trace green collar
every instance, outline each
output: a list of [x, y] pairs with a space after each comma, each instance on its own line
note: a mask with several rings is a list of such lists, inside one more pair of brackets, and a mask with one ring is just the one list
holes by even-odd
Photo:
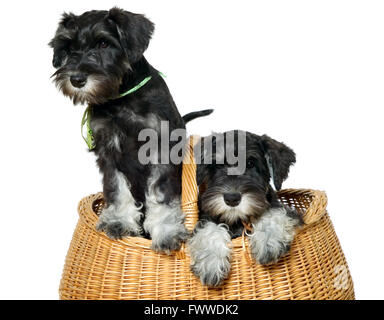
[[[90, 150], [94, 149], [95, 147], [95, 143], [93, 133], [91, 128], [90, 127], [91, 108], [89, 105], [85, 110], [82, 118], [81, 125], [81, 134], [89, 149]], [[83, 128], [86, 123], [86, 136], [84, 136], [83, 132]]]
[[[92, 110], [92, 106], [88, 106], [84, 112], [81, 123], [81, 134], [89, 149], [89, 150], [93, 150], [95, 147], [95, 140], [93, 134], [93, 132], [90, 126], [90, 122]], [[148, 76], [139, 83], [139, 84], [123, 93], [119, 94], [120, 95], [112, 100], [115, 100], [121, 98], [130, 94], [136, 91], [142, 87], [148, 82], [151, 80], [152, 76]], [[86, 125], [86, 136], [84, 136], [83, 131], [84, 125]], [[164, 73], [158, 72], [160, 76], [165, 77]]]
[[119, 94], [120, 95], [116, 98], [113, 99], [118, 99], [128, 95], [136, 91], [146, 84], [147, 82], [151, 80], [152, 76], [148, 76], [139, 83], [139, 84], [123, 93]]
[[[119, 96], [113, 99], [118, 99], [128, 95], [136, 91], [146, 84], [148, 82], [151, 80], [152, 76], [147, 76], [149, 77], [144, 78], [139, 84], [123, 93], [119, 94]], [[162, 72], [158, 71], [158, 73], [161, 77], [165, 78], [166, 77]]]

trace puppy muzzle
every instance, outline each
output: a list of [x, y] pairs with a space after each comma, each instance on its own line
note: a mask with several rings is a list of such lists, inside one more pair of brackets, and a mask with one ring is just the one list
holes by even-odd
[[84, 74], [78, 73], [80, 74], [75, 74], [71, 76], [70, 77], [70, 81], [72, 85], [73, 86], [77, 88], [83, 88], [87, 81], [87, 76]]
[[239, 192], [231, 192], [227, 193], [224, 193], [223, 195], [224, 201], [227, 205], [231, 207], [235, 207], [238, 206], [241, 201], [242, 196], [241, 195]]

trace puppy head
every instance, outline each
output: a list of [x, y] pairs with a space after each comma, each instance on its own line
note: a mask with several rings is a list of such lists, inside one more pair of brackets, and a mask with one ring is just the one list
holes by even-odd
[[[226, 132], [222, 134], [215, 134], [204, 138], [196, 145], [195, 150], [197, 168], [196, 177], [200, 192], [199, 197], [201, 209], [207, 213], [230, 225], [240, 220], [245, 221], [250, 221], [265, 212], [270, 206], [270, 193], [273, 192], [269, 182], [271, 178], [277, 190], [281, 189], [282, 182], [287, 178], [290, 166], [295, 162], [295, 153], [285, 145], [264, 135], [260, 136], [247, 132], [235, 130]], [[246, 167], [243, 173], [239, 175], [228, 174], [230, 168], [237, 164], [232, 161], [234, 154], [237, 159], [241, 159], [241, 154], [245, 157]], [[238, 137], [244, 136], [243, 143]]]
[[148, 46], [155, 25], [142, 15], [132, 13], [116, 8], [106, 11], [89, 11], [79, 16], [64, 13], [54, 37], [49, 44], [54, 52], [52, 64], [57, 70], [53, 76], [57, 86], [65, 96], [69, 96], [75, 104], [80, 103], [100, 104], [117, 95], [124, 76], [130, 71], [132, 65], [140, 59]]

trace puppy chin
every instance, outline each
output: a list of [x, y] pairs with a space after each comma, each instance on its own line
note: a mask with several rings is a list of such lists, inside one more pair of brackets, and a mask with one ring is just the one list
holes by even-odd
[[268, 207], [267, 202], [260, 199], [255, 199], [255, 197], [247, 194], [243, 194], [241, 201], [236, 207], [231, 207], [226, 204], [222, 195], [218, 195], [213, 198], [208, 199], [202, 202], [202, 208], [205, 212], [209, 212], [213, 217], [219, 217], [220, 222], [223, 222], [229, 225], [231, 225], [239, 221], [250, 221], [255, 218], [262, 214]]
[[74, 105], [83, 104], [94, 104], [99, 105], [105, 103], [112, 98], [118, 96], [120, 81], [106, 81], [106, 80], [96, 76], [89, 76], [86, 83], [84, 87], [78, 88], [74, 87], [71, 83], [68, 76], [66, 77], [58, 77], [55, 81], [56, 85], [63, 95], [69, 97], [72, 101]]

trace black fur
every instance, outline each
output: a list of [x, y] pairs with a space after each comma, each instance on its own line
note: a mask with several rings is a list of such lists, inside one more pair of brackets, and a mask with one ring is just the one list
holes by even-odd
[[[123, 173], [131, 184], [131, 191], [137, 202], [145, 203], [146, 182], [151, 171], [151, 165], [144, 165], [139, 162], [138, 155], [138, 150], [145, 142], [138, 141], [137, 137], [141, 130], [147, 128], [146, 124], [137, 121], [131, 117], [131, 111], [136, 115], [144, 118], [151, 113], [156, 113], [159, 119], [169, 121], [170, 131], [179, 128], [185, 128], [185, 124], [180, 116], [164, 81], [157, 71], [153, 68], [143, 58], [133, 65], [133, 78], [139, 78], [135, 82], [140, 82], [140, 79], [149, 74], [153, 77], [147, 84], [135, 93], [122, 98], [105, 103], [101, 106], [92, 107], [92, 118], [91, 125], [100, 121], [104, 123], [104, 130], [95, 131], [95, 141], [96, 147], [94, 151], [98, 156], [97, 162], [104, 177], [104, 195], [107, 203], [113, 202], [114, 187], [109, 180], [109, 172], [114, 171], [116, 168]], [[160, 165], [169, 167], [162, 181], [168, 191], [168, 196], [172, 199], [181, 193], [180, 185], [181, 171], [180, 165]], [[121, 146], [120, 150], [105, 148], [115, 135], [119, 136]], [[170, 142], [170, 148], [177, 143]], [[134, 87], [133, 83], [127, 87]]]
[[[194, 113], [186, 115], [184, 121], [179, 113], [167, 86], [157, 70], [149, 64], [143, 55], [148, 45], [154, 29], [154, 24], [142, 15], [128, 12], [118, 8], [114, 8], [108, 11], [90, 11], [78, 16], [71, 13], [63, 15], [55, 35], [50, 44], [54, 51], [53, 65], [57, 70], [54, 75], [54, 81], [63, 94], [70, 97], [74, 104], [87, 103], [91, 106], [91, 127], [93, 131], [96, 146], [92, 151], [97, 155], [97, 163], [103, 176], [103, 192], [108, 207], [115, 203], [118, 193], [115, 177], [116, 170], [124, 174], [130, 185], [131, 192], [138, 206], [143, 205], [142, 212], [146, 212], [145, 203], [148, 179], [154, 166], [161, 166], [162, 175], [157, 181], [156, 187], [165, 193], [163, 201], [166, 205], [181, 196], [181, 164], [142, 165], [138, 159], [138, 150], [146, 142], [138, 141], [138, 134], [142, 129], [151, 128], [158, 129], [161, 121], [168, 121], [170, 132], [175, 129], [185, 129], [185, 123], [197, 117], [209, 114], [212, 111], [204, 111], [198, 114]], [[111, 238], [120, 238], [127, 235], [118, 223], [107, 227], [104, 223], [100, 226]], [[123, 93], [137, 85], [148, 76], [152, 77], [150, 81], [138, 90], [119, 99], [119, 94]], [[86, 79], [86, 85], [79, 89], [74, 86], [72, 80], [73, 75], [80, 75]], [[118, 139], [118, 147], [112, 143], [113, 139]], [[177, 143], [170, 141], [170, 149]], [[167, 244], [164, 244], [163, 250], [168, 250]], [[155, 123], [150, 124], [151, 116]]]
[[278, 197], [269, 182], [272, 174], [275, 182], [281, 188], [281, 182], [287, 177], [289, 168], [295, 161], [295, 153], [285, 145], [266, 136], [260, 136], [244, 131], [235, 130], [203, 138], [195, 147], [194, 154], [196, 158], [197, 168], [196, 178], [199, 189], [198, 199], [199, 219], [192, 236], [188, 243], [191, 257], [191, 270], [200, 280], [203, 285], [215, 287], [221, 284], [230, 274], [232, 254], [231, 245], [231, 239], [241, 236], [244, 230], [244, 222], [252, 229], [247, 234], [251, 256], [257, 263], [265, 265], [275, 263], [288, 251], [296, 233], [296, 228], [302, 224], [301, 216], [295, 210], [279, 202]]
[[[196, 179], [200, 190], [198, 199], [199, 211], [199, 220], [212, 221], [216, 223], [226, 223], [229, 227], [232, 237], [237, 237], [241, 235], [243, 228], [242, 221], [248, 223], [253, 221], [268, 209], [282, 206], [278, 199], [277, 194], [269, 183], [271, 176], [268, 162], [268, 158], [274, 173], [274, 183], [277, 190], [280, 190], [282, 182], [287, 178], [290, 166], [295, 163], [295, 153], [288, 147], [284, 144], [273, 139], [265, 135], [261, 136], [248, 132], [235, 130], [223, 133], [219, 139], [223, 139], [225, 145], [230, 133], [234, 134], [234, 151], [235, 155], [241, 151], [237, 143], [239, 133], [245, 134], [246, 138], [246, 171], [241, 175], [227, 175], [227, 169], [233, 165], [228, 165], [226, 153], [224, 159], [224, 164], [218, 164], [216, 160], [217, 152], [223, 153], [217, 148], [217, 139], [215, 135], [204, 138], [195, 146], [195, 154], [202, 155], [200, 159], [196, 159], [197, 163]], [[209, 201], [222, 196], [228, 191], [240, 193], [242, 197], [247, 194], [253, 202], [257, 203], [257, 207], [253, 208], [242, 220], [238, 219], [232, 222], [227, 221], [222, 215], [213, 213], [207, 210]], [[207, 159], [204, 159], [205, 139], [212, 139], [212, 164], [207, 164]]]
[[210, 115], [214, 110], [212, 109], [208, 109], [206, 110], [198, 111], [189, 113], [187, 114], [182, 117], [185, 123], [189, 122], [199, 117]]

